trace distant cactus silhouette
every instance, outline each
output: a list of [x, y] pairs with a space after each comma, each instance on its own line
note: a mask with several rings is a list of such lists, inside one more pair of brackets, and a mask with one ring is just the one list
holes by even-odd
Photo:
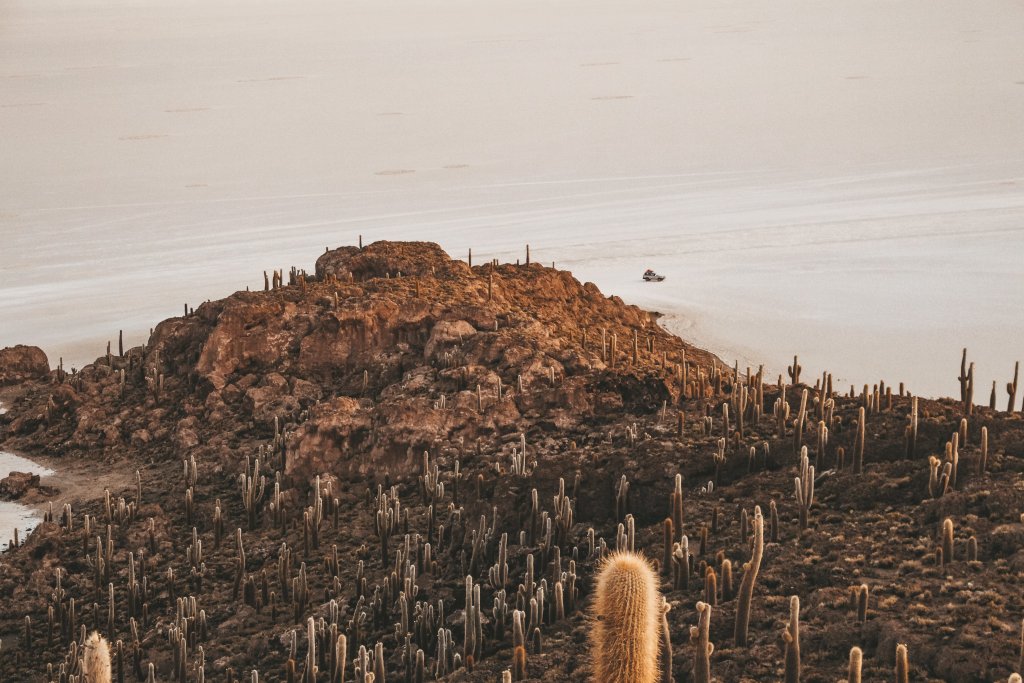
[[791, 383], [795, 385], [800, 383], [800, 375], [803, 367], [798, 362], [798, 356], [794, 355], [793, 364], [787, 368], [787, 372], [791, 380]]

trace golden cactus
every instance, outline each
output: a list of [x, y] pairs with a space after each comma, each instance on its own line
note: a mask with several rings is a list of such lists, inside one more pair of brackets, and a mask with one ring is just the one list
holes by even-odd
[[111, 683], [111, 662], [108, 642], [99, 633], [94, 631], [87, 639], [85, 644], [84, 665], [84, 672], [89, 683]]
[[908, 683], [909, 677], [908, 650], [906, 644], [897, 644], [896, 649], [896, 683]]
[[662, 610], [655, 574], [647, 560], [635, 553], [621, 552], [610, 555], [601, 567], [598, 577], [594, 611], [596, 619], [591, 638], [594, 659], [592, 680], [596, 683], [655, 683], [658, 679], [658, 657]]
[[861, 649], [855, 646], [851, 649], [849, 658], [848, 683], [861, 683], [862, 665], [863, 654]]

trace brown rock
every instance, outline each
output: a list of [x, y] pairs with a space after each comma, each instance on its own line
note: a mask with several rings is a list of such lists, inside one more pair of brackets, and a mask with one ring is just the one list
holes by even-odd
[[355, 455], [366, 445], [371, 435], [372, 421], [369, 413], [361, 409], [358, 401], [345, 397], [339, 397], [311, 409], [310, 418], [298, 429], [288, 450], [289, 455], [286, 464], [286, 474], [297, 476], [302, 480], [309, 480], [318, 473], [329, 472], [344, 475], [351, 473], [365, 474], [375, 466], [369, 459]]
[[1024, 548], [1024, 524], [1020, 523], [1011, 523], [997, 526], [990, 531], [990, 547], [992, 554], [996, 557], [1006, 557], [1010, 556]]
[[45, 354], [40, 348], [33, 346], [18, 345], [0, 349], [0, 385], [11, 384], [29, 380], [46, 378], [50, 371], [48, 360]]
[[131, 446], [140, 447], [147, 445], [152, 440], [152, 436], [148, 430], [144, 429], [140, 429], [133, 432], [131, 436]]
[[357, 247], [345, 247], [327, 252], [318, 258], [315, 266], [317, 278], [335, 277], [344, 281], [350, 273], [356, 282], [378, 277], [396, 277], [400, 274], [406, 276], [446, 275], [454, 271], [469, 272], [469, 265], [460, 261], [453, 261], [436, 243], [422, 242], [409, 242], [397, 243], [385, 241], [379, 241], [365, 247], [361, 250]]
[[453, 344], [462, 344], [467, 339], [476, 333], [476, 329], [471, 324], [464, 320], [445, 321], [435, 323], [424, 349], [424, 356], [428, 359], [432, 359], [441, 351]]
[[8, 476], [0, 480], [0, 497], [9, 500], [17, 500], [26, 494], [30, 489], [39, 487], [40, 482], [40, 478], [37, 474], [21, 472], [11, 472]]
[[263, 382], [259, 386], [247, 389], [243, 403], [255, 422], [265, 424], [272, 424], [275, 416], [282, 417], [296, 412], [299, 408], [298, 400], [291, 395], [287, 380], [279, 373], [271, 373], [265, 377]]

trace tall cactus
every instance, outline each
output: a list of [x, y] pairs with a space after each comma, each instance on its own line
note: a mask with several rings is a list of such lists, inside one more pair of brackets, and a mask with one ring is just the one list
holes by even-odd
[[908, 423], [905, 429], [906, 452], [908, 458], [912, 458], [915, 452], [918, 433], [919, 412], [918, 411], [918, 397], [913, 397], [911, 405], [911, 412], [908, 418]]
[[790, 621], [783, 633], [785, 645], [784, 677], [785, 683], [800, 683], [801, 669], [799, 624], [799, 596], [790, 596]]
[[960, 386], [960, 398], [962, 403], [966, 403], [967, 399], [967, 391], [969, 378], [967, 370], [967, 350], [965, 347], [962, 352], [962, 357], [960, 369], [960, 373], [957, 379], [958, 379]]
[[247, 455], [244, 470], [239, 476], [239, 482], [242, 501], [247, 514], [248, 527], [250, 531], [257, 529], [258, 505], [264, 496], [266, 480], [264, 476], [260, 475], [260, 459], [256, 457], [251, 474], [249, 470], [249, 459]]
[[1019, 374], [1019, 361], [1015, 363], [1014, 377], [1012, 382], [1007, 383], [1006, 388], [1008, 395], [1008, 402], [1007, 413], [1013, 413], [1015, 409]]
[[693, 677], [694, 683], [711, 683], [710, 662], [710, 657], [714, 649], [713, 645], [709, 640], [710, 619], [712, 607], [704, 602], [697, 602], [696, 607], [698, 614], [698, 625], [690, 628], [690, 640], [694, 647], [694, 660]]
[[799, 475], [794, 479], [795, 489], [795, 497], [798, 504], [799, 514], [799, 526], [801, 530], [807, 529], [809, 512], [813, 502], [815, 469], [809, 462], [806, 447], [803, 447], [800, 461]]
[[858, 411], [857, 430], [855, 438], [853, 469], [854, 474], [861, 474], [863, 471], [863, 460], [866, 435], [866, 413], [865, 409], [862, 405]]
[[674, 679], [672, 667], [673, 661], [671, 639], [671, 633], [667, 615], [671, 608], [667, 600], [662, 597], [661, 621], [661, 676], [660, 683], [674, 683]]
[[793, 364], [786, 369], [793, 385], [796, 385], [800, 383], [800, 375], [803, 367], [798, 362], [798, 356], [794, 354]]
[[661, 599], [657, 587], [657, 580], [649, 563], [640, 555], [629, 552], [619, 552], [609, 556], [600, 569], [598, 577], [594, 612], [597, 618], [590, 638], [594, 662], [592, 680], [596, 683], [655, 683], [658, 679], [658, 657], [661, 620]]
[[764, 546], [764, 522], [760, 507], [755, 505], [753, 524], [754, 537], [751, 560], [743, 565], [743, 575], [739, 591], [734, 635], [737, 646], [745, 646], [747, 642], [752, 595], [755, 582], [762, 562]]

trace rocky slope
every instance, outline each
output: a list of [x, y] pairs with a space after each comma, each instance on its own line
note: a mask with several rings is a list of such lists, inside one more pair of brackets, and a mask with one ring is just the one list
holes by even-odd
[[[113, 641], [116, 679], [175, 681], [303, 680], [312, 627], [319, 681], [337, 681], [336, 644], [345, 634], [348, 681], [368, 670], [393, 681], [427, 679], [496, 681], [513, 663], [514, 611], [523, 609], [527, 680], [586, 680], [592, 670], [587, 640], [594, 571], [602, 553], [630, 544], [659, 564], [667, 601], [673, 679], [695, 681], [689, 627], [697, 625], [697, 601], [711, 602], [711, 674], [718, 681], [782, 679], [791, 595], [799, 596], [801, 681], [844, 680], [851, 646], [864, 649], [864, 680], [892, 680], [897, 642], [908, 645], [911, 681], [998, 681], [1019, 669], [1024, 559], [1024, 430], [1020, 414], [956, 401], [918, 401], [915, 431], [910, 394], [882, 386], [833, 392], [828, 374], [788, 382], [729, 366], [661, 330], [652, 316], [562, 272], [535, 264], [474, 266], [451, 259], [432, 243], [383, 243], [326, 251], [313, 273], [274, 273], [263, 292], [241, 292], [160, 324], [144, 347], [108, 354], [77, 372], [47, 371], [45, 357], [25, 347], [0, 353], [6, 414], [0, 417], [0, 447], [26, 454], [50, 454], [98, 469], [139, 470], [139, 484], [61, 509], [0, 561], [1, 680], [56, 681], [76, 672], [82, 628], [97, 629]], [[765, 555], [754, 587], [748, 641], [740, 646], [733, 630], [744, 563], [749, 560], [755, 505], [765, 516]], [[803, 512], [794, 495], [794, 477], [816, 482], [812, 502]], [[856, 592], [867, 585], [867, 609], [858, 615]], [[939, 559], [947, 518], [954, 538]], [[802, 446], [815, 474], [799, 467]], [[682, 508], [672, 502], [678, 474]]]

